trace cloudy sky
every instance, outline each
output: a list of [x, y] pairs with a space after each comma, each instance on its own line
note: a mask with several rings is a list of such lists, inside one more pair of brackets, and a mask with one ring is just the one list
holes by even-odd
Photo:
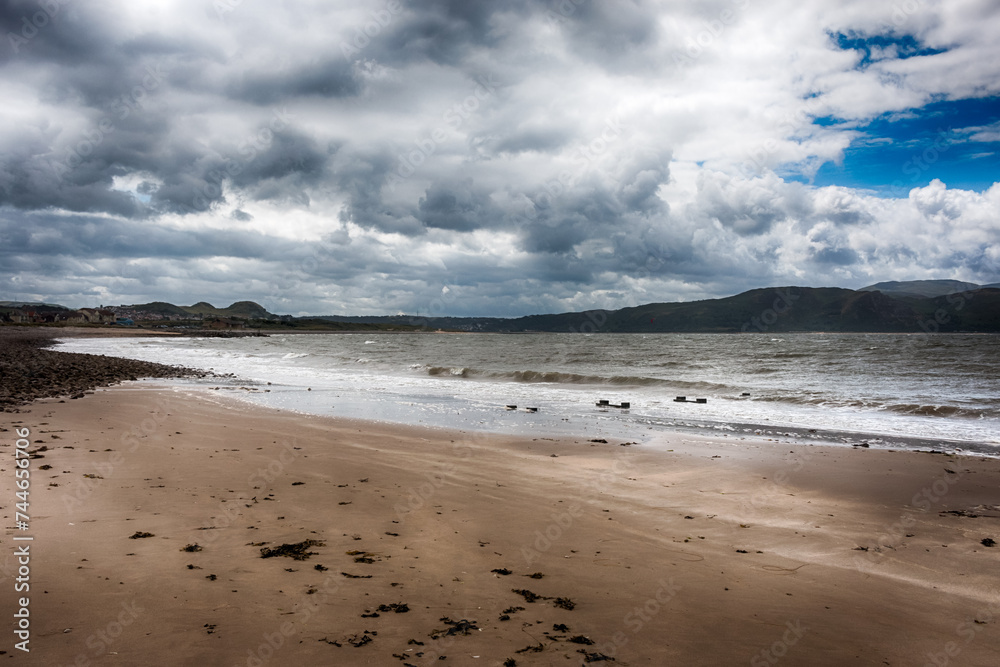
[[299, 314], [517, 315], [723, 296], [769, 285], [862, 286], [884, 280], [950, 278], [982, 283], [1000, 282], [1000, 9], [994, 0], [698, 0], [281, 0], [5, 0], [0, 12], [0, 300], [42, 300], [70, 305], [255, 300], [273, 312]]

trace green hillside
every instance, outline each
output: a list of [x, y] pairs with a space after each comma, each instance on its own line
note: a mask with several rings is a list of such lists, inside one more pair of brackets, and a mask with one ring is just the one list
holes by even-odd
[[257, 303], [250, 301], [239, 301], [226, 308], [217, 308], [206, 302], [200, 302], [190, 306], [179, 308], [184, 312], [191, 315], [201, 315], [205, 317], [233, 318], [242, 319], [274, 319], [278, 317], [270, 313]]

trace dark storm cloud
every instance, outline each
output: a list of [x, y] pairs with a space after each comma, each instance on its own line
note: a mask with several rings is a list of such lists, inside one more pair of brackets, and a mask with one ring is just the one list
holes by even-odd
[[660, 10], [647, 0], [622, 0], [613, 3], [601, 2], [594, 0], [567, 0], [557, 3], [548, 14], [549, 20], [563, 28], [569, 34], [574, 50], [600, 67], [615, 67], [626, 63], [634, 65], [631, 57], [656, 42], [659, 36], [657, 25]]
[[190, 231], [150, 225], [145, 222], [94, 216], [66, 216], [35, 212], [29, 219], [30, 225], [24, 225], [25, 219], [10, 214], [0, 215], [0, 253], [8, 257], [20, 255], [38, 258], [60, 256], [95, 259], [126, 259], [140, 257], [210, 258], [227, 256], [264, 259], [280, 257], [296, 250], [301, 244], [270, 237], [257, 232], [213, 229]]
[[287, 69], [250, 73], [229, 84], [226, 89], [227, 95], [235, 99], [249, 102], [258, 105], [275, 105], [287, 100], [301, 97], [340, 98], [350, 97], [359, 93], [361, 89], [360, 83], [356, 80], [352, 67], [341, 55], [329, 55], [326, 59]]
[[510, 153], [514, 154], [532, 151], [544, 153], [556, 151], [566, 145], [571, 139], [571, 133], [566, 127], [554, 124], [542, 125], [526, 125], [508, 129], [503, 135], [496, 138], [491, 148], [496, 153]]
[[409, 63], [426, 59], [442, 65], [461, 66], [470, 53], [478, 49], [492, 49], [501, 45], [512, 29], [516, 29], [517, 23], [495, 21], [496, 14], [511, 14], [524, 18], [532, 5], [542, 4], [525, 0], [507, 0], [498, 2], [487, 0], [426, 0], [419, 3], [405, 3], [402, 15], [391, 23], [384, 33], [374, 38], [370, 49], [392, 63]]
[[[53, 208], [60, 208], [76, 212], [100, 211], [125, 217], [136, 217], [142, 214], [143, 208], [131, 195], [109, 189], [113, 177], [120, 168], [107, 169], [107, 164], [104, 160], [88, 161], [68, 176], [56, 165], [37, 158], [32, 146], [24, 145], [0, 156], [0, 202], [26, 210]], [[48, 147], [37, 147], [37, 151], [44, 153]]]
[[471, 178], [463, 181], [448, 183], [437, 183], [427, 190], [426, 195], [419, 200], [418, 211], [418, 219], [428, 227], [458, 231], [470, 231], [474, 229], [491, 226], [501, 219], [501, 212], [491, 201], [488, 193], [481, 189], [475, 188]]
[[[718, 0], [690, 5], [642, 0], [378, 0], [329, 3], [175, 0], [147, 3], [11, 0], [0, 5], [0, 89], [9, 97], [0, 108], [0, 288], [35, 295], [125, 294], [171, 300], [187, 285], [222, 297], [269, 298], [293, 312], [418, 309], [447, 293], [450, 311], [517, 314], [725, 294], [738, 287], [791, 282], [833, 269], [861, 284], [938, 269], [990, 283], [997, 279], [995, 215], [1000, 189], [980, 193], [954, 190], [937, 180], [893, 201], [851, 188], [820, 188], [783, 180], [774, 170], [790, 163], [799, 174], [842, 156], [850, 129], [784, 123], [783, 117], [802, 119], [802, 97], [831, 118], [872, 118], [887, 112], [918, 113], [926, 96], [996, 95], [989, 18], [943, 7], [916, 11], [905, 29], [927, 43], [978, 34], [944, 53], [875, 62], [860, 72], [827, 37], [829, 30], [869, 34], [883, 17], [877, 3], [828, 1], [814, 12], [793, 12], [794, 4]], [[772, 167], [750, 178], [740, 166], [763, 151]]]
[[532, 205], [527, 215], [516, 216], [522, 223], [522, 245], [527, 252], [566, 253], [588, 239], [609, 238], [616, 234], [633, 233], [649, 215], [666, 214], [668, 207], [656, 194], [660, 186], [669, 181], [668, 154], [665, 161], [658, 155], [646, 152], [634, 155], [618, 164], [613, 174], [586, 174], [576, 180], [571, 177], [547, 182], [543, 188], [537, 189], [528, 195]]
[[363, 228], [401, 234], [409, 236], [424, 234], [424, 227], [406, 206], [386, 202], [383, 198], [383, 191], [395, 166], [394, 158], [386, 151], [352, 154], [349, 159], [337, 163], [336, 173], [337, 185], [346, 200], [337, 217], [343, 222], [351, 222]]
[[47, 61], [56, 63], [77, 64], [106, 54], [106, 46], [116, 42], [109, 15], [102, 12], [103, 7], [94, 7], [84, 12], [71, 0], [9, 0], [0, 4], [0, 29], [4, 42], [0, 51], [0, 61], [19, 60]]
[[858, 253], [852, 249], [840, 247], [826, 247], [813, 252], [813, 259], [820, 264], [828, 264], [846, 266], [856, 263], [859, 259]]

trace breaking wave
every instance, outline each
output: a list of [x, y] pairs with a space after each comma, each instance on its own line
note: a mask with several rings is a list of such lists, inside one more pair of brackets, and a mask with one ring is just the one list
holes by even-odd
[[643, 376], [632, 376], [618, 375], [608, 376], [550, 371], [520, 370], [508, 371], [491, 371], [462, 367], [426, 366], [426, 374], [433, 377], [476, 379], [525, 383], [545, 383], [552, 384], [654, 387], [697, 389], [705, 391], [732, 392], [734, 388], [727, 385], [708, 382], [655, 378]]

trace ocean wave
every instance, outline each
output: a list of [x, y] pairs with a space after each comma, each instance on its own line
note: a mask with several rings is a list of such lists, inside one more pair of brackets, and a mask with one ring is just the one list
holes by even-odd
[[834, 409], [844, 409], [844, 408], [887, 412], [916, 417], [928, 417], [970, 419], [995, 418], [1000, 417], [1000, 409], [985, 407], [970, 408], [952, 405], [930, 405], [914, 403], [888, 403], [874, 399], [843, 398], [823, 395], [788, 395], [770, 396], [755, 396], [755, 400]]
[[671, 380], [641, 376], [625, 376], [621, 375], [607, 376], [550, 371], [523, 370], [507, 371], [491, 371], [462, 367], [426, 366], [426, 372], [429, 376], [531, 383], [628, 386], [643, 387], [659, 387], [681, 389], [696, 389], [706, 391], [731, 392], [735, 389], [727, 385], [700, 381]]
[[895, 404], [885, 406], [885, 409], [892, 412], [909, 415], [949, 418], [963, 418], [980, 419], [986, 417], [995, 417], [1000, 416], [996, 410], [992, 410], [980, 408], [968, 408], [950, 405]]
[[282, 359], [293, 359], [311, 356], [307, 353], [290, 353], [283, 354]]
[[473, 373], [470, 369], [462, 367], [450, 367], [432, 366], [426, 368], [427, 375], [433, 376], [468, 377]]

